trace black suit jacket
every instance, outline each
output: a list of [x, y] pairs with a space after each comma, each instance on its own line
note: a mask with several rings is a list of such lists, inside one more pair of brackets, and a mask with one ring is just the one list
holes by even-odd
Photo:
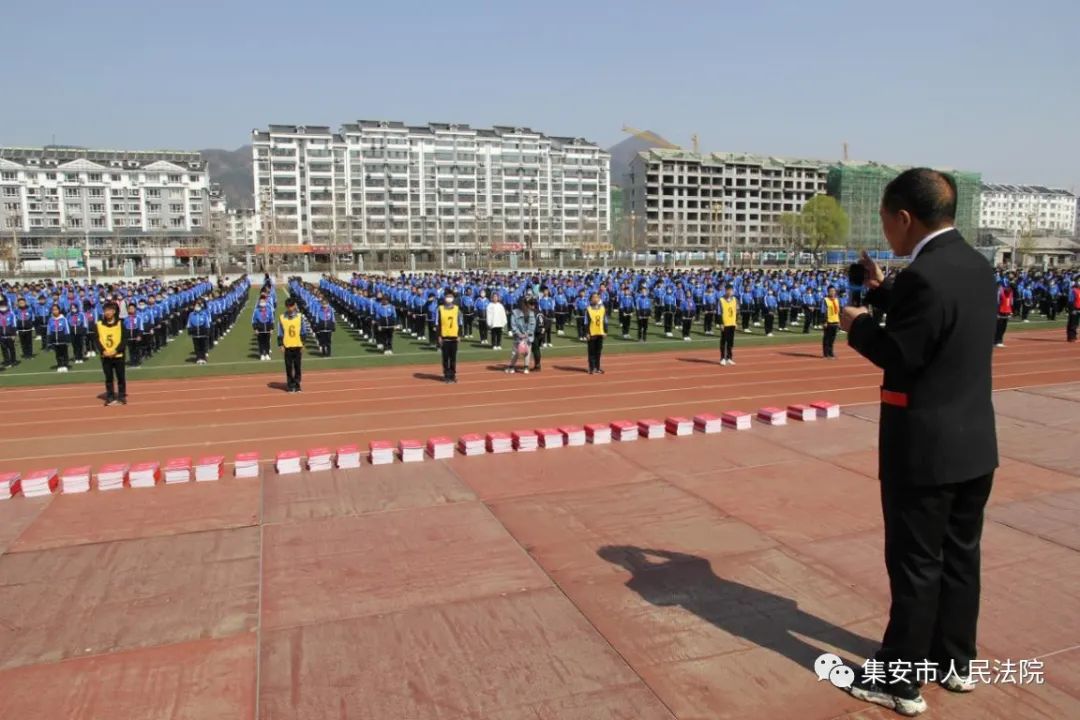
[[991, 371], [996, 319], [996, 279], [989, 262], [966, 243], [955, 229], [930, 240], [906, 269], [867, 296], [868, 303], [887, 312], [884, 329], [867, 314], [857, 319], [849, 331], [849, 345], [884, 371], [879, 441], [879, 476], [882, 481], [924, 485], [939, 485], [969, 480], [993, 472], [998, 463]]

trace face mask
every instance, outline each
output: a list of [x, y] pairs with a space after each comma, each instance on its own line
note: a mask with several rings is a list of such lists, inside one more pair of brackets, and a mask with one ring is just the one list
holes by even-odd
[[266, 307], [266, 303], [264, 302], [260, 302], [259, 305], [260, 308], [264, 308]]
[[202, 306], [200, 305], [196, 305], [195, 308], [196, 311], [200, 311], [202, 310]]
[[453, 297], [445, 297], [444, 301], [446, 305], [452, 305], [453, 301]]

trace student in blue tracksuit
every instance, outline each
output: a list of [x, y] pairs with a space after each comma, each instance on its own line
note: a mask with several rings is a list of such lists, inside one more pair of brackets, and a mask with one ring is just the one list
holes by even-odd
[[9, 298], [0, 294], [0, 352], [4, 369], [18, 364], [15, 349], [15, 339], [17, 334], [15, 313], [10, 309]]
[[321, 353], [325, 358], [331, 356], [331, 345], [332, 335], [336, 328], [335, 317], [334, 310], [330, 307], [329, 300], [323, 296], [318, 308], [313, 311], [315, 333]]
[[375, 309], [375, 322], [377, 330], [377, 348], [383, 350], [384, 355], [392, 355], [394, 330], [397, 322], [397, 315], [394, 306], [390, 304], [390, 297], [386, 294], [382, 294], [379, 299], [379, 303]]
[[538, 318], [542, 318], [542, 324], [538, 331], [541, 336], [540, 347], [551, 347], [552, 333], [556, 303], [552, 297], [550, 288], [545, 287], [542, 292], [542, 295], [538, 301]]
[[68, 344], [70, 340], [70, 329], [67, 318], [62, 313], [59, 304], [53, 304], [51, 314], [46, 323], [47, 344], [53, 348], [56, 360], [57, 373], [68, 373]]
[[647, 288], [644, 285], [640, 287], [638, 296], [635, 301], [635, 307], [637, 318], [637, 336], [638, 342], [644, 343], [647, 339], [647, 334], [649, 322], [653, 307], [652, 299], [649, 297]]
[[778, 327], [781, 332], [787, 331], [792, 299], [791, 293], [786, 285], [782, 285], [777, 297], [778, 307]]
[[685, 294], [679, 305], [679, 310], [681, 321], [682, 339], [687, 342], [691, 341], [691, 329], [693, 321], [697, 311], [696, 304], [691, 294]]
[[88, 328], [85, 324], [83, 313], [77, 302], [74, 302], [69, 305], [67, 316], [71, 339], [73, 360], [74, 364], [83, 364], [85, 356], [85, 351]]
[[767, 337], [773, 337], [773, 332], [774, 321], [778, 308], [778, 301], [773, 290], [769, 289], [763, 300], [764, 326], [764, 332]]
[[463, 322], [463, 337], [468, 339], [472, 337], [474, 323], [476, 318], [476, 300], [472, 293], [472, 287], [466, 287], [461, 298], [461, 306]]
[[713, 329], [715, 322], [716, 311], [718, 300], [718, 296], [711, 282], [702, 294], [700, 311], [703, 317], [703, 330], [706, 335], [713, 335]]
[[817, 299], [812, 289], [807, 288], [804, 293], [802, 300], [804, 317], [803, 334], [809, 334], [812, 325], [817, 311]]
[[677, 307], [677, 298], [674, 289], [670, 286], [666, 286], [663, 291], [662, 299], [663, 326], [666, 337], [673, 337], [673, 329], [674, 317]]
[[142, 340], [144, 328], [142, 319], [134, 305], [129, 302], [127, 315], [123, 320], [123, 326], [126, 333], [128, 351], [130, 358], [129, 366], [133, 368], [140, 367], [142, 362]]
[[624, 287], [619, 295], [618, 303], [620, 324], [622, 333], [622, 339], [626, 340], [630, 339], [630, 334], [631, 320], [636, 312], [635, 305], [635, 299], [629, 287]]
[[275, 327], [274, 311], [270, 306], [269, 298], [260, 298], [252, 315], [252, 325], [256, 335], [260, 361], [271, 361], [271, 337]]
[[574, 304], [574, 309], [577, 322], [577, 326], [578, 340], [584, 342], [586, 338], [587, 327], [586, 312], [589, 306], [589, 301], [584, 290], [580, 290]]
[[754, 303], [754, 296], [750, 289], [744, 286], [744, 290], [740, 295], [738, 300], [741, 319], [741, 328], [744, 333], [749, 333], [753, 313]]
[[204, 366], [207, 362], [207, 356], [212, 330], [212, 319], [211, 312], [205, 308], [202, 299], [196, 301], [193, 309], [188, 318], [187, 329], [193, 343], [193, 349], [196, 359], [196, 364]]

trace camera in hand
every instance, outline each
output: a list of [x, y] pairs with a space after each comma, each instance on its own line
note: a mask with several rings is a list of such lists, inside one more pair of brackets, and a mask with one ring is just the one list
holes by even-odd
[[863, 287], [865, 280], [866, 273], [865, 268], [862, 264], [856, 262], [851, 264], [848, 269], [849, 293], [849, 304], [856, 306], [862, 306]]

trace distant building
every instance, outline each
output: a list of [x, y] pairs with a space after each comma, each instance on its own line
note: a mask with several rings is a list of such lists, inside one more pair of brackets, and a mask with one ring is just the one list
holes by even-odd
[[433, 256], [513, 250], [536, 251], [540, 257], [580, 249], [583, 243], [606, 240], [611, 226], [609, 156], [594, 143], [578, 138], [548, 136], [528, 128], [499, 126], [488, 129], [439, 123], [411, 127], [402, 122], [360, 121], [343, 125], [336, 133], [327, 126], [270, 125], [268, 129], [253, 131], [255, 205], [260, 227], [266, 227], [274, 245], [285, 246], [305, 244], [324, 249], [332, 245], [380, 262], [390, 253]]
[[982, 202], [980, 214], [980, 227], [1014, 233], [1044, 232], [1070, 236], [1076, 234], [1078, 205], [1076, 196], [1069, 191], [1038, 186], [989, 184], [983, 184], [982, 189]]
[[[850, 221], [849, 248], [886, 248], [886, 242], [882, 232], [879, 212], [885, 187], [894, 178], [908, 168], [872, 162], [846, 161], [833, 164], [828, 171], [827, 193], [836, 198], [848, 215]], [[979, 173], [942, 169], [951, 175], [956, 183], [958, 192], [956, 226], [963, 236], [973, 243], [977, 235], [979, 217], [981, 178]]]
[[63, 248], [89, 250], [91, 258], [99, 258], [110, 267], [125, 259], [153, 259], [158, 265], [167, 263], [173, 248], [203, 244], [209, 232], [209, 181], [206, 163], [197, 152], [100, 150], [63, 147], [27, 148], [4, 147], [0, 149], [0, 237], [16, 237], [18, 260], [38, 260]]
[[654, 148], [640, 152], [631, 162], [628, 186], [623, 201], [631, 222], [633, 237], [630, 241], [637, 250], [672, 251], [722, 249], [729, 247], [766, 247], [783, 245], [779, 218], [786, 213], [797, 213], [812, 196], [824, 193], [828, 164], [820, 161], [731, 153], [698, 154], [680, 150]]
[[227, 210], [225, 217], [225, 234], [226, 244], [230, 247], [254, 246], [257, 242], [258, 234], [258, 227], [256, 211], [250, 208], [236, 208]]

